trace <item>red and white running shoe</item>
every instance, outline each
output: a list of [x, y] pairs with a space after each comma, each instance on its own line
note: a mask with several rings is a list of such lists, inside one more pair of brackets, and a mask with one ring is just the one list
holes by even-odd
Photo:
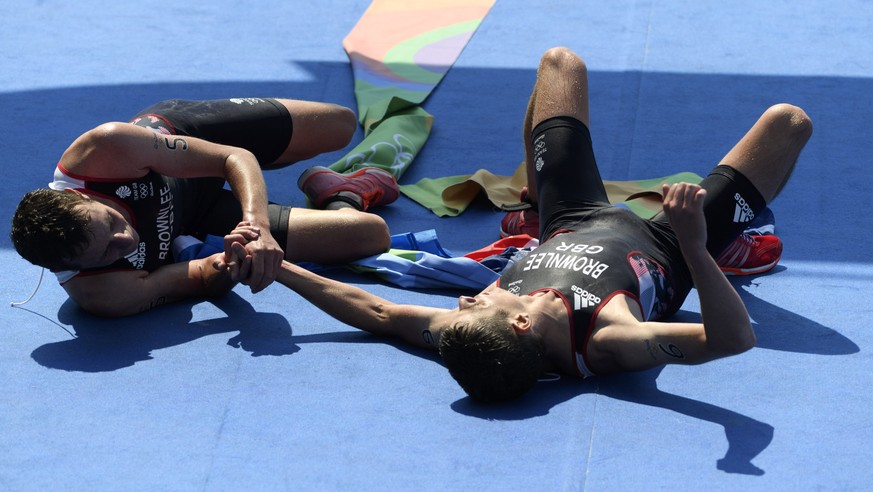
[[298, 186], [309, 199], [316, 208], [323, 208], [328, 203], [335, 200], [343, 201], [350, 204], [359, 210], [365, 211], [371, 208], [391, 203], [399, 197], [400, 191], [396, 180], [392, 174], [382, 169], [373, 167], [366, 167], [350, 174], [342, 174], [321, 166], [313, 166], [302, 173], [297, 182]]
[[781, 241], [776, 235], [752, 235], [744, 233], [735, 239], [719, 256], [716, 261], [721, 270], [727, 275], [751, 275], [763, 273], [773, 268], [780, 260], [783, 247]]

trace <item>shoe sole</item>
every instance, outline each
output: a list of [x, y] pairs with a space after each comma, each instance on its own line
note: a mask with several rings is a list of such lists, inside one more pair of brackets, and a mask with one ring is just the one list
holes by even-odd
[[764, 273], [775, 267], [780, 258], [777, 258], [776, 260], [768, 264], [752, 268], [733, 268], [719, 267], [726, 276], [746, 276]]

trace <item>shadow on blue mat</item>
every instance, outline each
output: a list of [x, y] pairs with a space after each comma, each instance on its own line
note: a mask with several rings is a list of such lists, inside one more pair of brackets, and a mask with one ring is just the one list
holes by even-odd
[[[757, 339], [756, 347], [780, 351], [824, 355], [848, 355], [861, 351], [858, 345], [834, 329], [765, 301], [748, 292], [748, 287], [754, 286], [758, 275], [747, 277], [730, 277], [731, 282], [744, 302], [753, 321]], [[783, 266], [779, 265], [765, 275], [773, 275], [787, 268]]]
[[[68, 299], [58, 312], [59, 326], [71, 335], [70, 339], [45, 344], [35, 349], [30, 355], [37, 363], [48, 368], [80, 372], [108, 372], [130, 367], [139, 362], [151, 360], [153, 351], [188, 343], [203, 337], [220, 334], [234, 334], [227, 341], [227, 345], [248, 352], [254, 357], [292, 355], [300, 350], [299, 345], [309, 343], [389, 343], [412, 355], [438, 361], [438, 356], [430, 352], [409, 347], [357, 331], [344, 331], [295, 336], [287, 318], [282, 314], [256, 312], [250, 304], [232, 291], [223, 299], [211, 302], [228, 316], [220, 318], [193, 321], [192, 312], [193, 303], [179, 303], [133, 317], [110, 319], [91, 316]], [[72, 326], [72, 333], [64, 325]]]
[[133, 317], [110, 319], [95, 317], [83, 312], [73, 301], [67, 300], [59, 310], [58, 318], [61, 323], [72, 326], [76, 338], [42, 345], [31, 353], [33, 360], [46, 367], [70, 371], [89, 372], [108, 372], [132, 366], [138, 362], [151, 360], [153, 351], [187, 343], [209, 335], [238, 332], [226, 342], [231, 346], [245, 350], [255, 356], [271, 355], [275, 356], [290, 355], [300, 350], [292, 338], [291, 326], [284, 316], [274, 313], [259, 313], [234, 292], [213, 304], [226, 313], [227, 317], [208, 320], [192, 321], [192, 303], [179, 303]]
[[599, 377], [586, 381], [562, 376], [559, 381], [541, 382], [519, 402], [513, 404], [497, 405], [480, 404], [467, 397], [453, 403], [452, 408], [459, 413], [480, 418], [499, 420], [519, 420], [547, 414], [556, 405], [581, 395], [594, 394], [635, 404], [665, 409], [696, 419], [723, 426], [728, 443], [728, 449], [724, 457], [717, 460], [716, 467], [724, 472], [760, 476], [766, 472], [751, 463], [772, 441], [774, 429], [771, 425], [722, 407], [685, 397], [664, 392], [657, 388], [657, 380], [662, 368], [649, 371]]

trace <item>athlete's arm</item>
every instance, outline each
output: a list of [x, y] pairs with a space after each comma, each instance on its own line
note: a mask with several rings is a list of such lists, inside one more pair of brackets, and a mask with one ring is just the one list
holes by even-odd
[[[595, 342], [589, 344], [589, 360], [592, 370], [599, 374], [613, 372], [640, 371], [669, 364], [698, 364], [733, 354], [728, 352], [714, 350], [707, 344], [706, 331], [703, 323], [690, 323], [636, 322], [625, 325], [610, 326], [594, 334]], [[596, 347], [593, 352], [590, 347]]]
[[747, 310], [739, 295], [719, 268], [716, 262], [706, 249], [707, 238], [705, 217], [703, 213], [703, 202], [707, 192], [699, 186], [686, 183], [681, 183], [671, 186], [664, 186], [664, 209], [678, 238], [682, 252], [699, 296], [707, 350], [715, 357], [740, 353], [750, 349], [755, 345], [756, 339]]
[[242, 206], [243, 219], [259, 227], [262, 232], [260, 238], [245, 245], [253, 258], [250, 287], [256, 292], [267, 286], [275, 277], [284, 254], [270, 234], [266, 187], [259, 164], [252, 153], [242, 148], [217, 144], [193, 137], [161, 134], [135, 125], [123, 123], [106, 123], [84, 134], [75, 141], [63, 155], [60, 164], [73, 174], [110, 179], [136, 178], [153, 171], [163, 175], [183, 178], [220, 177], [225, 179]]
[[[447, 324], [445, 316], [452, 310], [415, 305], [398, 304], [387, 300], [354, 286], [323, 277], [287, 261], [283, 261], [277, 280], [332, 317], [348, 325], [377, 335], [396, 338], [415, 346], [434, 350], [438, 349], [439, 339], [443, 327]], [[241, 279], [244, 284], [248, 269], [248, 261], [243, 243], [256, 235], [251, 227], [236, 230], [225, 238], [226, 255], [232, 260], [226, 264], [223, 257], [215, 263], [218, 270], [233, 270], [232, 278]]]
[[698, 364], [722, 357], [741, 353], [752, 348], [756, 340], [747, 311], [740, 297], [706, 249], [706, 225], [702, 207], [705, 191], [697, 185], [682, 183], [664, 189], [664, 209], [679, 239], [680, 245], [700, 299], [702, 323], [639, 322], [635, 317], [627, 317], [611, 326], [605, 327], [593, 335], [593, 351], [588, 352], [596, 372], [630, 371], [643, 370], [667, 364]]
[[219, 297], [230, 291], [235, 284], [228, 272], [219, 271], [212, 267], [213, 262], [224, 255], [220, 253], [207, 258], [172, 264], [162, 267], [152, 273], [136, 270], [130, 270], [75, 277], [63, 284], [70, 297], [86, 311], [97, 316], [118, 317], [139, 313], [161, 305], [189, 298], [206, 297], [210, 298]]
[[396, 338], [415, 346], [436, 350], [439, 342], [439, 337], [443, 327], [438, 321], [442, 315], [450, 310], [416, 305], [397, 304], [369, 293], [360, 288], [320, 276], [286, 261], [282, 263], [277, 281], [293, 290], [327, 314], [348, 325], [377, 335]]

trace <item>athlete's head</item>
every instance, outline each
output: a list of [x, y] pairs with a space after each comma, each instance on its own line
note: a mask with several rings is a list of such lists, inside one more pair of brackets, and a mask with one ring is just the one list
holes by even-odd
[[543, 342], [541, 336], [530, 330], [520, 333], [514, 328], [508, 311], [498, 308], [490, 312], [475, 313], [443, 330], [440, 337], [439, 352], [450, 373], [470, 397], [478, 401], [491, 402], [509, 400], [519, 397], [534, 386], [543, 370]]
[[34, 264], [56, 271], [68, 269], [81, 269], [109, 265], [134, 249], [139, 239], [135, 231], [118, 211], [80, 193], [41, 189], [26, 193], [20, 202], [13, 217], [10, 236], [16, 249], [21, 256]]

